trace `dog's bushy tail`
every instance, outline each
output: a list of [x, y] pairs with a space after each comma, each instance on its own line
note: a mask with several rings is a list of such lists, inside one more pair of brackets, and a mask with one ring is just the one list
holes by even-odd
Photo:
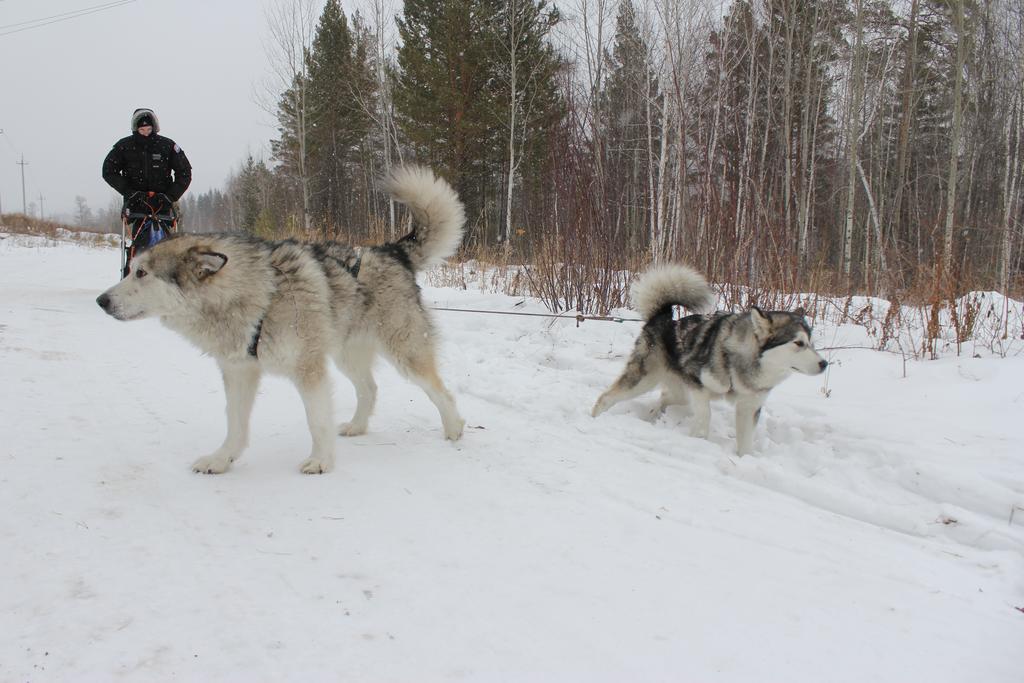
[[465, 218], [464, 207], [453, 188], [444, 180], [436, 176], [430, 169], [417, 166], [407, 166], [395, 170], [383, 182], [383, 186], [395, 200], [408, 206], [413, 216], [413, 231], [396, 243], [405, 251], [416, 271], [437, 263], [455, 253], [461, 243]]
[[634, 308], [639, 311], [645, 320], [649, 320], [672, 305], [680, 305], [693, 312], [703, 312], [711, 309], [715, 301], [714, 294], [703, 276], [695, 270], [682, 264], [663, 264], [649, 269], [640, 276], [631, 288], [631, 297]]

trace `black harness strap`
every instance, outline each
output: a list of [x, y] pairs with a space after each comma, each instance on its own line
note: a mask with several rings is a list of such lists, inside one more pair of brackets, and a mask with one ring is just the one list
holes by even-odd
[[253, 336], [248, 346], [247, 351], [248, 355], [254, 358], [258, 357], [258, 347], [261, 337], [263, 323], [264, 319], [262, 317], [257, 323]]
[[356, 249], [356, 257], [354, 262], [351, 266], [346, 264], [346, 268], [350, 273], [354, 279], [358, 278], [359, 271], [361, 266], [362, 254], [361, 250]]

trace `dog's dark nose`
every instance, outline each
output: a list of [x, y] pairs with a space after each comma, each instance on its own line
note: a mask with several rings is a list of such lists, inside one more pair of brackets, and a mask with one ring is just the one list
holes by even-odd
[[824, 371], [827, 366], [828, 366], [828, 362], [825, 360], [821, 360], [819, 363], [819, 367], [821, 371]]
[[96, 298], [96, 302], [103, 310], [108, 311], [111, 304], [111, 301], [109, 295], [105, 293]]

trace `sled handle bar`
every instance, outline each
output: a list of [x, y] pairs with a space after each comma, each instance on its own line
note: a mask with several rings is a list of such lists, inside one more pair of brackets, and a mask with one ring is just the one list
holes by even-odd
[[153, 215], [148, 213], [130, 212], [126, 217], [130, 219], [135, 218], [147, 218], [154, 217], [159, 220], [173, 221], [176, 217], [172, 214], [159, 214]]

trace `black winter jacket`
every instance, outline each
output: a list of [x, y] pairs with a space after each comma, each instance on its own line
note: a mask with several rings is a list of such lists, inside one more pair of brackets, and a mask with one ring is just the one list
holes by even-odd
[[183, 150], [170, 139], [154, 133], [148, 136], [142, 136], [137, 132], [116, 142], [104, 160], [102, 168], [103, 180], [126, 198], [135, 191], [164, 193], [173, 201], [177, 201], [188, 187], [191, 181], [191, 166]]

